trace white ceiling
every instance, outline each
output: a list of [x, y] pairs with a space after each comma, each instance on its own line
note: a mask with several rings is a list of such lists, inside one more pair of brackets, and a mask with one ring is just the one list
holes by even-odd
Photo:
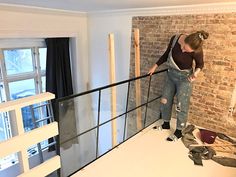
[[167, 6], [184, 5], [188, 5], [201, 4], [208, 3], [229, 2], [235, 2], [235, 0], [0, 0], [0, 3], [4, 3], [12, 5], [21, 5], [39, 7], [56, 9], [65, 10], [75, 11], [88, 12], [93, 11], [114, 10], [122, 9], [139, 8], [143, 8], [160, 7]]

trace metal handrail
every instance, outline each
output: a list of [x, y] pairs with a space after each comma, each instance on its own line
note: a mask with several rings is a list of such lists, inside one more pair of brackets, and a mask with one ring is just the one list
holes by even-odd
[[[67, 100], [77, 97], [88, 94], [93, 92], [97, 92], [97, 91], [106, 89], [111, 87], [116, 86], [129, 82], [137, 80], [143, 78], [150, 76], [149, 74], [146, 74], [138, 77], [136, 77], [122, 81], [115, 83], [111, 84], [101, 87], [100, 87], [87, 91], [76, 94], [70, 95], [65, 97], [59, 98], [55, 101], [60, 102]], [[162, 69], [164, 70], [157, 71], [152, 74], [153, 75], [164, 72], [165, 72], [169, 69]]]

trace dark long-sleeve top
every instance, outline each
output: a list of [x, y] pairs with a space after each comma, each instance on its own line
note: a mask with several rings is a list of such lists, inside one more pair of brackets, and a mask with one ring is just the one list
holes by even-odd
[[[193, 61], [194, 59], [196, 64], [195, 66], [195, 69], [200, 68], [201, 70], [204, 66], [203, 55], [203, 51], [202, 49], [196, 52], [182, 52], [181, 47], [181, 46], [177, 41], [172, 50], [172, 55], [173, 59], [177, 65], [181, 70], [188, 69], [192, 69]], [[173, 41], [175, 36], [172, 36], [167, 49], [164, 53], [156, 63], [159, 66], [165, 62], [167, 61], [168, 55], [171, 49], [172, 41]]]

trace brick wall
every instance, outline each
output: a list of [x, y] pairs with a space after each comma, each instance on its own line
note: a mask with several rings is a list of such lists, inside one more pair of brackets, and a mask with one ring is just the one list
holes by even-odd
[[[165, 50], [171, 36], [177, 33], [186, 33], [188, 34], [197, 30], [204, 30], [210, 33], [208, 40], [204, 43], [204, 55], [205, 67], [195, 82], [193, 92], [191, 99], [191, 104], [188, 121], [192, 123], [218, 132], [225, 133], [236, 138], [236, 113], [229, 114], [229, 109], [233, 100], [232, 95], [236, 85], [236, 13], [229, 13], [225, 14], [213, 14], [191, 15], [163, 16], [137, 17], [133, 17], [132, 24], [132, 28], [140, 28], [141, 52], [141, 75], [145, 74], [149, 69], [159, 58]], [[151, 88], [151, 94], [155, 95], [160, 94], [164, 80], [164, 75], [156, 77], [156, 78]], [[154, 120], [158, 114], [158, 103], [156, 102], [151, 105], [148, 112], [149, 119]], [[132, 44], [131, 50], [130, 77], [134, 77], [134, 48]], [[142, 100], [146, 99], [147, 80], [141, 81], [142, 87]], [[130, 105], [134, 105], [134, 99], [130, 99]], [[134, 121], [130, 121], [129, 123], [130, 127]], [[130, 96], [134, 98], [134, 94]]]

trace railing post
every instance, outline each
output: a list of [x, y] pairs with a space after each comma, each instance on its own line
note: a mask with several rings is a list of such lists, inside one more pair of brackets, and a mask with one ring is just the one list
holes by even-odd
[[[35, 115], [33, 107], [33, 105], [31, 105], [29, 106], [31, 111], [32, 121], [34, 125], [34, 129], [40, 127], [35, 124], [37, 124], [35, 119]], [[42, 150], [40, 141], [37, 145], [39, 155], [40, 163], [43, 163], [44, 162]]]
[[99, 127], [100, 121], [100, 107], [101, 103], [100, 105], [101, 99], [101, 90], [99, 90], [98, 106], [98, 112], [97, 127], [97, 131], [96, 146], [96, 159], [98, 156], [98, 151], [99, 137], [99, 131], [100, 125]]
[[146, 125], [146, 120], [147, 114], [148, 104], [150, 91], [151, 81], [152, 77], [150, 74], [149, 80], [148, 91], [147, 95], [147, 99], [146, 104], [147, 102], [146, 107], [145, 113], [144, 124], [144, 129]]
[[[29, 166], [28, 155], [27, 150], [22, 150], [18, 152], [18, 157], [20, 164], [21, 172], [25, 173], [25, 172], [29, 171]], [[16, 107], [15, 110], [16, 119], [17, 133], [19, 135], [24, 134], [24, 128], [23, 123], [22, 112], [20, 107]]]
[[126, 133], [126, 128], [127, 124], [126, 126], [127, 122], [127, 117], [128, 113], [127, 115], [128, 108], [129, 94], [130, 86], [130, 82], [129, 80], [128, 85], [127, 95], [126, 104], [125, 118], [124, 126], [123, 139], [124, 142], [126, 135], [125, 137]]
[[[56, 143], [55, 147], [56, 151], [56, 154], [59, 155], [61, 154], [60, 149], [61, 145], [60, 136], [59, 137], [60, 131], [60, 112], [59, 114], [60, 103], [56, 98], [55, 101], [56, 102], [52, 102], [50, 99], [50, 106], [49, 110], [50, 110], [54, 118], [55, 119], [53, 120], [57, 120], [58, 122], [58, 128], [59, 134], [55, 137], [55, 141]], [[58, 177], [62, 176], [61, 175], [61, 169], [57, 169], [57, 173], [56, 171]], [[54, 108], [55, 113], [55, 117], [54, 117], [53, 112], [53, 108], [52, 104], [54, 103], [54, 106], [55, 110]]]

